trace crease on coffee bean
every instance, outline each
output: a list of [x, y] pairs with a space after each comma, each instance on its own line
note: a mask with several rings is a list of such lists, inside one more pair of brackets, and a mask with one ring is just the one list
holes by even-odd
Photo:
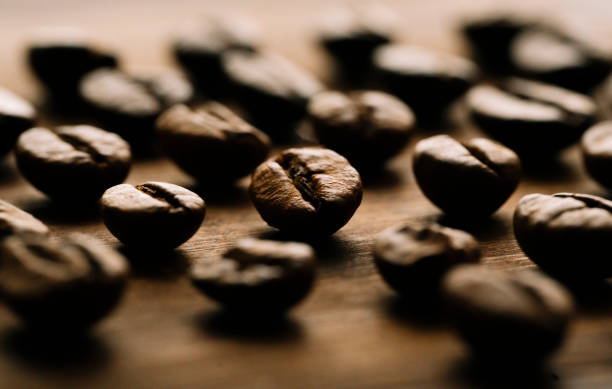
[[473, 145], [466, 143], [461, 143], [462, 146], [469, 151], [470, 155], [475, 158], [496, 174], [498, 176], [502, 176], [501, 172], [496, 168], [499, 166], [492, 162], [490, 159], [486, 158], [486, 153], [482, 151]]
[[143, 184], [135, 186], [136, 189], [152, 197], [163, 202], [167, 203], [174, 208], [184, 208], [182, 203], [171, 193], [166, 191], [162, 188], [153, 186], [149, 184]]
[[313, 175], [319, 173], [314, 171], [309, 170], [306, 164], [299, 161], [291, 160], [286, 158], [282, 158], [278, 162], [301, 195], [304, 200], [315, 207], [315, 209], [319, 209], [321, 203], [316, 197], [314, 188], [311, 187], [313, 183], [312, 180]]
[[102, 154], [94, 147], [75, 136], [71, 134], [62, 133], [58, 133], [57, 136], [65, 142], [71, 145], [75, 149], [89, 154], [96, 163], [106, 163], [107, 161], [106, 157]]
[[553, 197], [562, 198], [571, 198], [579, 201], [585, 204], [589, 208], [596, 208], [603, 209], [611, 213], [612, 213], [612, 205], [609, 205], [604, 202], [598, 200], [584, 195], [569, 193], [558, 193], [553, 195]]

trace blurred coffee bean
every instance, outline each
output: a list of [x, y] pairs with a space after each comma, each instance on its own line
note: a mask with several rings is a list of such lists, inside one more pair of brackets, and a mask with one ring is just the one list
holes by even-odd
[[184, 105], [177, 105], [164, 112], [156, 122], [157, 132], [162, 148], [182, 169], [199, 180], [203, 184], [207, 185], [222, 182], [231, 182], [252, 172], [267, 157], [270, 147], [270, 141], [266, 135], [249, 124], [223, 105], [215, 102], [209, 102], [192, 109]]
[[248, 112], [255, 123], [259, 128], [274, 138], [285, 140], [289, 139], [293, 136], [295, 124], [305, 116], [307, 103], [312, 96], [323, 89], [322, 84], [310, 74], [282, 57], [268, 52], [249, 53], [244, 51], [232, 51], [223, 56], [224, 69], [234, 88], [234, 96]]
[[579, 140], [581, 135], [596, 118], [596, 105], [590, 97], [557, 87], [537, 82], [520, 79], [511, 79], [503, 85], [503, 89], [487, 85], [476, 86], [467, 94], [467, 104], [473, 121], [483, 131], [521, 155], [531, 159], [547, 158]]
[[603, 198], [586, 194], [559, 193], [554, 195], [532, 194], [523, 197], [518, 204], [514, 213], [514, 232], [518, 243], [527, 256], [545, 270], [557, 276], [570, 279], [591, 278], [602, 279], [612, 276], [612, 261], [608, 255], [609, 243], [612, 239], [612, 202]]
[[314, 96], [308, 106], [308, 111], [316, 136], [322, 144], [336, 151], [347, 158], [353, 164], [361, 169], [370, 170], [380, 167], [390, 158], [399, 153], [407, 143], [413, 131], [415, 120], [412, 111], [402, 102], [396, 98], [383, 92], [373, 91], [361, 91], [345, 94], [341, 92], [327, 91]]
[[224, 305], [227, 310], [240, 313], [251, 312], [258, 314], [276, 314], [281, 313], [295, 305], [307, 295], [313, 284], [315, 277], [316, 264], [314, 251], [309, 245], [295, 242], [282, 242], [254, 239], [243, 239], [220, 256], [204, 258], [196, 263], [191, 270], [191, 279], [195, 287], [211, 298]]
[[383, 87], [401, 99], [413, 109], [417, 117], [419, 124], [436, 124], [440, 122], [448, 106], [465, 92], [476, 80], [478, 76], [478, 69], [471, 61], [450, 54], [440, 53], [414, 46], [402, 44], [390, 44], [379, 47], [374, 54], [374, 66]]
[[7, 154], [13, 147], [19, 135], [27, 129], [33, 127], [37, 116], [35, 109], [30, 103], [6, 89], [0, 87], [0, 156]]
[[541, 273], [531, 270], [508, 272], [488, 268], [482, 265], [461, 265], [450, 271], [444, 278], [442, 284], [442, 293], [447, 303], [451, 319], [459, 334], [470, 347], [475, 356], [482, 361], [491, 364], [502, 362], [512, 363], [517, 370], [540, 362], [558, 348], [564, 338], [574, 310], [573, 300], [569, 292], [560, 284]]
[[129, 272], [129, 266], [125, 258], [96, 239], [82, 234], [75, 234], [62, 241], [56, 241], [40, 236], [11, 236], [0, 242], [0, 293], [7, 304], [26, 324], [38, 330], [58, 332], [65, 331], [69, 336], [75, 330], [89, 326], [106, 316], [117, 304], [123, 292]]
[[590, 176], [602, 185], [608, 188], [612, 188], [612, 121], [606, 121], [598, 124], [592, 127], [584, 133], [581, 142], [582, 154], [585, 167]]
[[92, 115], [108, 130], [119, 134], [138, 150], [145, 150], [150, 147], [153, 136], [155, 120], [164, 109], [172, 105], [189, 101], [193, 95], [193, 91], [188, 81], [177, 72], [169, 71], [132, 76], [118, 70], [102, 69], [87, 74], [80, 83], [80, 92]]
[[345, 158], [331, 150], [318, 148], [291, 148], [261, 164], [253, 173], [249, 190], [253, 203], [263, 219], [270, 225], [282, 231], [301, 237], [323, 236], [332, 234], [348, 222], [360, 204], [362, 197], [362, 185], [360, 175]]
[[484, 138], [475, 138], [466, 142], [460, 142], [447, 135], [439, 135], [422, 140], [416, 144], [413, 156], [413, 169], [418, 185], [429, 200], [449, 215], [469, 218], [486, 216], [492, 214], [504, 203], [517, 187], [521, 174], [520, 160], [513, 151], [497, 143]]
[[70, 109], [68, 106], [78, 101], [78, 84], [83, 76], [94, 69], [103, 68], [113, 68], [117, 66], [117, 59], [114, 53], [92, 41], [85, 32], [76, 28], [66, 27], [42, 28], [32, 39], [27, 49], [27, 58], [33, 73], [44, 87], [52, 100], [52, 103]]
[[466, 263], [478, 262], [480, 257], [478, 243], [475, 238], [466, 232], [460, 230], [444, 227], [438, 224], [430, 222], [412, 222], [389, 228], [378, 235], [374, 249], [374, 257], [375, 263], [382, 277], [393, 289], [409, 298], [416, 298], [424, 302], [434, 300], [438, 297], [439, 282], [444, 274], [451, 268], [459, 264]]
[[89, 125], [77, 125], [75, 126], [62, 126], [53, 130], [39, 127], [28, 130], [19, 137], [15, 149], [17, 165], [20, 171], [29, 182], [42, 192], [59, 201], [76, 202], [96, 201], [106, 189], [122, 182], [130, 171], [131, 155], [129, 144], [117, 135]]
[[348, 3], [343, 6], [336, 7], [328, 10], [319, 17], [318, 24], [317, 39], [319, 43], [326, 51], [332, 59], [335, 67], [335, 79], [341, 83], [353, 86], [367, 84], [371, 79], [372, 55], [375, 49], [381, 45], [391, 42], [393, 33], [398, 21], [396, 15], [389, 9], [377, 3]]
[[180, 245], [186, 241], [197, 232], [204, 219], [206, 208], [204, 200], [194, 193], [180, 186], [168, 183], [158, 182], [147, 182], [142, 184], [134, 186], [127, 184], [122, 184], [112, 187], [105, 191], [101, 199], [102, 216], [104, 223], [111, 233], [124, 244], [146, 250], [171, 249]]
[[37, 235], [45, 235], [49, 233], [49, 228], [39, 220], [30, 214], [5, 201], [0, 200], [0, 238], [17, 234], [24, 235], [28, 234]]
[[234, 50], [252, 52], [261, 44], [257, 26], [249, 19], [233, 16], [207, 17], [204, 22], [186, 27], [176, 35], [172, 44], [172, 51], [177, 61], [187, 73], [198, 89], [206, 95], [223, 96], [227, 94], [229, 82], [222, 66], [222, 56], [227, 52]]

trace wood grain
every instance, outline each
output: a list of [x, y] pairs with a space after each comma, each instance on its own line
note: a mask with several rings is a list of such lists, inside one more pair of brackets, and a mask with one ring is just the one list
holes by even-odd
[[[572, 327], [568, 342], [545, 369], [528, 374], [489, 372], [474, 367], [462, 345], [438, 317], [415, 312], [386, 287], [373, 267], [370, 249], [375, 234], [391, 225], [414, 218], [440, 218], [440, 213], [420, 194], [411, 174], [410, 147], [378, 177], [365, 179], [365, 199], [352, 220], [334, 236], [314, 246], [320, 258], [319, 280], [312, 294], [283, 321], [261, 329], [233, 323], [190, 285], [184, 273], [190, 262], [218, 253], [242, 236], [274, 236], [274, 232], [262, 221], [248, 200], [245, 180], [228, 193], [204, 193], [209, 209], [204, 223], [196, 236], [172, 254], [146, 255], [130, 253], [134, 275], [122, 305], [87, 337], [56, 345], [21, 330], [15, 318], [0, 306], [0, 388], [74, 387], [79, 388], [245, 388], [445, 388], [496, 387], [601, 388], [612, 386], [612, 318], [607, 298], [595, 308], [584, 309]], [[39, 1], [4, 0], [0, 2], [0, 84], [35, 100], [39, 94], [22, 63], [21, 51], [28, 31], [39, 24], [73, 24], [83, 26], [117, 46], [128, 68], [170, 65], [165, 46], [170, 32], [178, 25], [196, 17], [198, 12], [236, 10], [260, 19], [269, 46], [293, 58], [324, 77], [325, 60], [311, 43], [310, 23], [328, 2], [320, 0], [301, 3], [274, 1], [158, 1], [88, 2], [72, 0]], [[458, 53], [463, 50], [455, 33], [457, 22], [465, 16], [501, 8], [525, 14], [547, 15], [601, 46], [610, 48], [612, 3], [597, 1], [513, 1], [509, 2], [440, 0], [427, 2], [389, 1], [403, 20], [401, 34], [404, 40]], [[511, 231], [511, 215], [519, 198], [527, 193], [569, 191], [605, 194], [583, 171], [577, 148], [563, 154], [556, 166], [525, 178], [514, 195], [497, 214], [483, 223], [461, 225], [481, 240], [486, 265], [507, 268], [534, 266], [517, 247]], [[76, 230], [93, 234], [112, 245], [119, 245], [100, 222], [96, 213], [56, 207], [18, 175], [11, 157], [0, 168], [0, 197], [28, 210], [51, 226], [56, 237]], [[133, 184], [153, 179], [194, 187], [193, 181], [164, 158], [137, 162], [127, 181]], [[461, 137], [473, 135], [474, 129], [460, 128], [449, 130]]]

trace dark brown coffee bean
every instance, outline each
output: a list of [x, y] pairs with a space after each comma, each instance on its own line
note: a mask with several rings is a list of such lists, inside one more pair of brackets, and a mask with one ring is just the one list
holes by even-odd
[[253, 239], [244, 239], [218, 257], [205, 258], [195, 264], [191, 272], [191, 278], [194, 285], [206, 295], [224, 305], [228, 310], [236, 312], [254, 312], [258, 314], [268, 314], [281, 313], [295, 305], [307, 295], [313, 285], [316, 267], [314, 250], [304, 243], [274, 241]]
[[608, 255], [609, 243], [612, 239], [612, 202], [600, 197], [584, 194], [559, 193], [554, 195], [532, 194], [522, 197], [514, 213], [514, 232], [519, 245], [529, 258], [548, 272], [566, 278], [606, 278], [612, 276], [612, 262]]
[[88, 125], [61, 126], [53, 130], [39, 127], [28, 130], [19, 137], [15, 150], [16, 161], [20, 171], [31, 184], [54, 199], [73, 202], [97, 200], [106, 189], [122, 182], [129, 172], [131, 163], [130, 145], [117, 135]]
[[374, 67], [383, 86], [410, 106], [414, 111], [420, 124], [429, 124], [439, 122], [446, 108], [459, 97], [474, 83], [478, 76], [478, 69], [472, 62], [466, 59], [448, 54], [434, 52], [426, 49], [414, 46], [401, 44], [390, 44], [379, 47], [374, 54]]
[[180, 186], [168, 183], [158, 182], [148, 182], [134, 186], [125, 183], [110, 188], [103, 194], [101, 201], [103, 221], [112, 234], [125, 245], [153, 250], [158, 249], [169, 249], [179, 246], [196, 233], [204, 219], [206, 207], [204, 200], [194, 193]]
[[118, 133], [137, 149], [148, 149], [152, 140], [155, 121], [159, 114], [166, 108], [172, 105], [186, 102], [191, 99], [193, 91], [187, 80], [179, 74], [174, 72], [163, 72], [156, 75], [132, 76], [117, 70], [103, 69], [88, 73], [80, 83], [80, 92], [92, 115], [108, 130]]
[[303, 236], [323, 236], [332, 234], [347, 223], [361, 203], [362, 193], [362, 185], [359, 173], [353, 168], [345, 158], [331, 150], [316, 148], [291, 148], [261, 164], [253, 174], [249, 189], [252, 201], [263, 219], [270, 225], [284, 232], [293, 233]]
[[125, 258], [96, 239], [80, 234], [75, 234], [60, 242], [39, 236], [11, 236], [0, 242], [0, 293], [7, 304], [26, 324], [40, 330], [66, 331], [70, 332], [91, 325], [106, 316], [117, 304], [123, 292], [129, 271], [129, 267]]
[[600, 184], [608, 188], [612, 188], [612, 121], [606, 121], [598, 124], [592, 127], [584, 133], [581, 142], [582, 153], [585, 166], [589, 174]]
[[569, 292], [557, 282], [541, 273], [531, 270], [508, 272], [491, 269], [481, 265], [461, 265], [450, 271], [442, 281], [442, 292], [447, 303], [452, 321], [461, 336], [470, 347], [477, 358], [491, 364], [498, 362], [510, 362], [518, 368], [540, 362], [557, 348], [562, 342], [574, 310], [573, 300]]
[[327, 10], [319, 19], [317, 37], [319, 43], [331, 57], [335, 66], [335, 78], [342, 83], [350, 85], [361, 85], [368, 82], [371, 77], [372, 55], [376, 48], [391, 41], [394, 30], [397, 24], [396, 16], [392, 11], [377, 3], [361, 4], [353, 3]]
[[517, 187], [521, 174], [521, 164], [516, 154], [509, 149], [497, 143], [484, 138], [476, 138], [466, 142], [460, 142], [447, 135], [439, 135], [418, 141], [413, 156], [413, 169], [418, 185], [428, 199], [447, 214], [470, 217], [480, 217], [492, 214], [504, 203]]
[[338, 92], [328, 91], [315, 95], [308, 106], [309, 115], [317, 137], [322, 144], [340, 153], [361, 169], [374, 169], [383, 165], [386, 160], [399, 153], [407, 143], [413, 130], [414, 124], [414, 116], [411, 110], [402, 102], [396, 98], [383, 92], [373, 91], [362, 91], [345, 94]]
[[418, 296], [419, 300], [435, 300], [438, 296], [439, 283], [443, 275], [451, 268], [459, 264], [465, 263], [478, 262], [480, 255], [478, 244], [475, 238], [466, 232], [460, 230], [444, 227], [438, 224], [429, 222], [411, 222], [387, 229], [378, 235], [374, 249], [374, 257], [375, 263], [382, 277], [393, 289], [409, 298]]
[[244, 51], [232, 51], [223, 56], [224, 69], [235, 90], [234, 96], [248, 112], [258, 127], [273, 137], [284, 139], [290, 138], [293, 134], [292, 130], [295, 123], [305, 116], [307, 103], [312, 96], [323, 89], [322, 84], [310, 74], [282, 57], [268, 52], [249, 53]]
[[472, 119], [483, 131], [523, 156], [530, 158], [545, 158], [576, 142], [582, 134], [595, 119], [596, 107], [592, 99], [587, 96], [547, 84], [519, 79], [510, 79], [502, 89], [487, 85], [475, 87], [468, 93], [467, 102]]
[[49, 233], [49, 228], [39, 220], [30, 214], [5, 201], [0, 200], [0, 238], [17, 234], [24, 235], [28, 234], [37, 235], [45, 235]]
[[36, 112], [34, 108], [30, 103], [6, 89], [0, 87], [0, 156], [7, 154], [13, 147], [19, 135], [27, 129], [33, 127], [36, 119]]
[[166, 153], [185, 171], [198, 179], [204, 184], [213, 184], [221, 182], [231, 182], [252, 172], [267, 157], [270, 147], [270, 141], [266, 135], [249, 124], [223, 105], [213, 102], [209, 102], [192, 109], [184, 105], [177, 105], [164, 112], [157, 121], [157, 133], [161, 144]]

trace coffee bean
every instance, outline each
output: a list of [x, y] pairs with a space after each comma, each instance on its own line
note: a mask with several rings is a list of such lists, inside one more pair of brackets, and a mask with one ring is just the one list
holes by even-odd
[[402, 102], [394, 97], [383, 92], [373, 91], [362, 91], [345, 94], [340, 92], [329, 91], [314, 95], [308, 106], [309, 115], [315, 131], [320, 143], [340, 153], [361, 169], [374, 169], [383, 165], [386, 160], [399, 153], [407, 143], [413, 130], [415, 120], [412, 111]]
[[509, 149], [497, 143], [484, 138], [476, 138], [466, 142], [460, 142], [447, 135], [438, 135], [417, 142], [413, 156], [413, 169], [418, 185], [428, 199], [447, 214], [455, 216], [464, 216], [468, 218], [487, 216], [493, 213], [504, 203], [517, 187], [521, 174], [520, 161], [516, 154]]
[[474, 83], [478, 76], [478, 69], [472, 62], [466, 59], [448, 54], [434, 52], [419, 47], [402, 44], [390, 44], [379, 47], [374, 54], [374, 66], [383, 87], [401, 99], [413, 109], [420, 124], [430, 124], [439, 122], [447, 107], [467, 90]]
[[612, 172], [612, 121], [606, 121], [598, 124], [592, 127], [584, 133], [581, 141], [582, 155], [586, 169], [591, 176], [600, 184], [608, 188], [612, 188], [612, 175], [609, 173]]
[[241, 313], [254, 312], [259, 315], [281, 313], [295, 305], [307, 295], [313, 285], [316, 267], [314, 251], [311, 247], [303, 243], [250, 239], [243, 239], [220, 256], [205, 258], [195, 264], [191, 272], [191, 279], [195, 287], [211, 298], [224, 305], [228, 310]]
[[155, 121], [158, 116], [165, 108], [178, 103], [184, 103], [191, 99], [193, 91], [187, 80], [179, 74], [174, 72], [163, 72], [156, 75], [132, 76], [118, 70], [102, 69], [87, 74], [80, 83], [80, 92], [92, 115], [109, 131], [117, 132], [138, 150], [146, 150], [151, 145]]
[[57, 27], [42, 29], [32, 40], [27, 50], [28, 61], [32, 71], [45, 88], [54, 102], [65, 105], [72, 104], [77, 97], [78, 83], [83, 76], [94, 69], [103, 68], [113, 68], [117, 66], [118, 61], [114, 53], [91, 40], [84, 31], [78, 29]]
[[102, 196], [101, 201], [103, 221], [112, 234], [127, 246], [135, 246], [142, 249], [154, 250], [159, 249], [169, 249], [179, 246], [196, 233], [204, 219], [206, 207], [204, 200], [194, 193], [180, 186], [168, 183], [158, 182], [148, 182], [134, 186], [127, 184], [122, 184], [109, 188]]
[[522, 197], [514, 213], [514, 232], [518, 243], [527, 256], [542, 268], [556, 276], [570, 279], [591, 278], [603, 279], [612, 276], [612, 262], [608, 256], [609, 244], [612, 238], [612, 202], [600, 197], [584, 194], [559, 193], [554, 195], [532, 194]]
[[467, 102], [473, 122], [488, 134], [521, 155], [531, 159], [548, 158], [553, 154], [578, 141], [581, 135], [595, 119], [596, 107], [592, 99], [584, 95], [547, 84], [519, 79], [510, 79], [502, 89], [487, 85], [482, 85], [474, 88], [468, 93]]
[[411, 222], [386, 229], [378, 235], [374, 249], [374, 257], [375, 263], [382, 277], [393, 289], [409, 298], [418, 296], [419, 300], [427, 301], [437, 299], [440, 279], [452, 267], [463, 263], [478, 262], [480, 255], [478, 243], [474, 237], [463, 231], [445, 227], [435, 223], [427, 222]]
[[15, 150], [15, 156], [19, 170], [29, 182], [42, 192], [57, 200], [75, 202], [97, 200], [107, 188], [120, 183], [125, 179], [130, 169], [131, 161], [131, 154], [129, 145], [117, 135], [89, 125], [60, 126], [54, 130], [39, 127], [28, 130], [19, 137]]
[[192, 109], [184, 105], [177, 105], [164, 112], [157, 121], [157, 133], [161, 144], [166, 153], [184, 170], [198, 179], [204, 184], [213, 184], [221, 182], [231, 182], [252, 172], [259, 164], [265, 160], [270, 148], [270, 141], [266, 135], [249, 124], [223, 105], [215, 102], [209, 102]]
[[0, 238], [17, 234], [24, 235], [28, 234], [37, 235], [45, 235], [49, 233], [49, 228], [39, 220], [30, 214], [5, 201], [0, 200]]
[[241, 51], [254, 52], [260, 44], [259, 39], [258, 28], [251, 20], [234, 16], [208, 17], [204, 23], [188, 26], [178, 33], [172, 45], [172, 50], [177, 61], [185, 70], [198, 88], [206, 95], [219, 96], [226, 95], [229, 82], [222, 66], [222, 56], [227, 52], [235, 50]]
[[39, 236], [11, 236], [0, 242], [0, 293], [7, 304], [26, 324], [39, 330], [54, 331], [66, 331], [69, 335], [76, 329], [89, 326], [106, 316], [117, 304], [123, 292], [129, 271], [129, 267], [125, 258], [96, 239], [82, 234], [75, 234], [60, 242]]
[[366, 83], [371, 78], [372, 54], [376, 48], [391, 41], [394, 30], [397, 24], [396, 16], [392, 11], [377, 3], [361, 4], [350, 3], [346, 5], [327, 10], [319, 19], [317, 37], [318, 42], [326, 51], [333, 60], [335, 67], [335, 78], [341, 83], [354, 86]]
[[7, 154], [13, 147], [19, 135], [24, 131], [34, 125], [37, 115], [35, 109], [30, 103], [6, 89], [0, 87], [0, 156]]
[[258, 127], [270, 135], [280, 139], [286, 139], [292, 136], [292, 127], [305, 116], [307, 103], [312, 96], [323, 89], [322, 84], [310, 74], [282, 57], [268, 52], [249, 53], [244, 51], [232, 51], [223, 56], [223, 67], [234, 89], [234, 96], [248, 112]]
[[511, 362], [517, 371], [523, 366], [527, 367], [539, 362], [555, 350], [562, 342], [574, 310], [573, 299], [567, 290], [555, 281], [541, 273], [531, 270], [511, 272], [491, 269], [481, 265], [461, 265], [450, 271], [444, 278], [442, 284], [442, 292], [449, 309], [451, 320], [461, 336], [470, 347], [477, 358], [489, 364], [500, 362]]
[[362, 185], [359, 173], [353, 168], [345, 158], [331, 150], [316, 148], [291, 148], [261, 164], [253, 174], [249, 189], [252, 201], [263, 219], [270, 225], [284, 232], [305, 236], [323, 236], [332, 234], [348, 222], [360, 204], [362, 196]]

